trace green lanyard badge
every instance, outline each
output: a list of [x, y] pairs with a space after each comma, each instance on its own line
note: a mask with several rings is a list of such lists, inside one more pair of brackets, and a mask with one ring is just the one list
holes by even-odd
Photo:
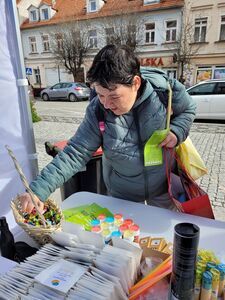
[[152, 166], [161, 165], [163, 162], [163, 158], [162, 149], [159, 145], [166, 137], [168, 134], [170, 130], [170, 117], [171, 113], [172, 97], [172, 91], [170, 85], [168, 84], [169, 95], [168, 99], [167, 116], [166, 129], [162, 130], [156, 130], [149, 139], [146, 143], [144, 147], [144, 166]]
[[145, 145], [144, 150], [144, 166], [148, 166], [161, 165], [163, 162], [162, 148], [160, 147], [159, 146], [159, 145], [166, 137], [169, 132], [168, 128], [163, 130], [158, 130], [154, 132]]

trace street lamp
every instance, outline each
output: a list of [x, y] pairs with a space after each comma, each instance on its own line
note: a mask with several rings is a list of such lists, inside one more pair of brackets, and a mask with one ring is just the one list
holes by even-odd
[[60, 73], [60, 68], [58, 64], [58, 76], [59, 84], [61, 82]]
[[39, 66], [37, 66], [37, 72], [38, 70], [37, 74], [39, 74], [37, 76], [38, 82], [40, 86], [41, 89], [41, 78]]

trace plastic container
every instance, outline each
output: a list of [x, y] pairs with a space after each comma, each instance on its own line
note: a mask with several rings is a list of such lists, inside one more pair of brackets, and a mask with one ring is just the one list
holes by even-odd
[[91, 228], [91, 232], [97, 233], [101, 233], [102, 231], [101, 227], [99, 226], [94, 226]]
[[122, 238], [122, 233], [119, 231], [114, 231], [111, 233], [111, 237], [115, 237]]
[[91, 222], [91, 226], [100, 226], [100, 221], [97, 219], [93, 219]]
[[114, 222], [115, 226], [119, 227], [119, 226], [123, 224], [123, 215], [121, 214], [114, 214]]
[[109, 229], [109, 223], [105, 222], [102, 222], [100, 226], [101, 226], [102, 230]]
[[129, 230], [125, 230], [123, 234], [123, 239], [127, 240], [131, 242], [134, 242], [134, 232], [128, 229]]
[[131, 225], [129, 229], [134, 233], [134, 242], [138, 243], [139, 242], [140, 234], [140, 227], [136, 224], [132, 224], [134, 225]]
[[98, 215], [97, 219], [101, 222], [100, 223], [104, 222], [106, 218], [107, 217], [103, 214], [99, 214], [101, 215]]
[[103, 230], [102, 230], [101, 234], [104, 239], [105, 243], [108, 244], [111, 240], [111, 231], [109, 229], [105, 229]]
[[133, 220], [131, 219], [125, 219], [123, 223], [123, 224], [128, 226], [129, 227], [134, 224]]
[[114, 228], [114, 217], [106, 217], [105, 222], [105, 224], [106, 222], [111, 230]]
[[124, 224], [123, 224], [119, 227], [119, 230], [122, 234], [123, 237], [125, 231], [129, 229], [128, 225]]
[[169, 299], [172, 300], [176, 299], [179, 300], [190, 300], [194, 299], [195, 272], [195, 269], [197, 257], [197, 252], [199, 240], [199, 234], [200, 230], [198, 226], [194, 224], [188, 223], [180, 223], [175, 226], [174, 231], [173, 256], [173, 262], [171, 279], [170, 290], [170, 294]]

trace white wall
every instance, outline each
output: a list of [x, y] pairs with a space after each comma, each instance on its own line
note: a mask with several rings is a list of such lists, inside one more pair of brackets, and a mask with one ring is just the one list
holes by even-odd
[[24, 1], [20, 1], [20, 3], [16, 6], [18, 7], [19, 19], [20, 24], [22, 24], [28, 17], [28, 12], [27, 8], [31, 5], [35, 5], [33, 6], [38, 7], [41, 2], [41, 0], [22, 0]]

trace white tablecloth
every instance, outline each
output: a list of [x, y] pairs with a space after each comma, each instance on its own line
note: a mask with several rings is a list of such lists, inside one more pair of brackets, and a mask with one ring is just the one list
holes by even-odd
[[72, 195], [63, 202], [62, 208], [66, 209], [86, 204], [90, 204], [94, 202], [109, 209], [113, 213], [122, 213], [125, 218], [131, 218], [141, 227], [142, 236], [151, 236], [164, 237], [168, 241], [173, 242], [173, 237], [174, 227], [177, 223], [186, 222], [194, 223], [200, 227], [200, 240], [199, 247], [215, 251], [218, 255], [224, 253], [225, 257], [225, 222], [217, 221], [205, 218], [175, 212], [168, 210], [146, 205], [97, 194], [86, 192], [79, 192]]

